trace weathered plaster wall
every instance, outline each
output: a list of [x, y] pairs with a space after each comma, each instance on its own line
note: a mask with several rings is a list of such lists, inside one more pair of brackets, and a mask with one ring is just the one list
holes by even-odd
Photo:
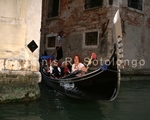
[[[96, 9], [85, 10], [84, 7], [84, 0], [62, 0], [60, 3], [60, 10], [59, 16], [55, 18], [47, 19], [47, 6], [48, 2], [47, 0], [43, 0], [42, 27], [42, 37], [41, 41], [43, 41], [43, 43], [41, 43], [41, 47], [44, 50], [46, 41], [46, 35], [51, 34], [58, 33], [58, 32], [63, 30], [65, 33], [65, 35], [69, 35], [64, 39], [64, 58], [71, 55], [72, 57], [76, 52], [76, 54], [80, 52], [81, 56], [84, 57], [91, 54], [92, 50], [98, 54], [98, 57], [106, 57], [111, 54], [113, 41], [112, 40], [112, 32], [110, 28], [112, 23], [112, 20], [111, 20], [112, 16], [109, 12], [113, 9], [108, 8], [109, 4], [108, 1], [104, 1], [103, 7], [100, 7]], [[95, 48], [85, 48], [83, 44], [83, 34], [87, 31], [91, 31], [94, 30], [98, 30], [99, 32], [99, 43], [97, 47]], [[111, 22], [109, 23], [107, 31], [103, 31], [105, 30], [103, 28], [106, 24], [109, 19]], [[47, 49], [48, 54], [52, 54], [54, 50], [49, 50]], [[44, 53], [44, 51], [40, 51], [42, 52], [40, 53]], [[104, 34], [104, 36], [101, 35]]]
[[[39, 46], [40, 38], [41, 17], [41, 0], [37, 1], [33, 0], [12, 0], [11, 2], [8, 0], [1, 0], [0, 3], [0, 24], [1, 28], [0, 31], [1, 35], [0, 40], [0, 70], [17, 70], [38, 71], [39, 69], [39, 65], [38, 61], [39, 55], [39, 47], [33, 53], [31, 52], [27, 46], [32, 40], [34, 40], [38, 46]], [[10, 8], [9, 10], [7, 9]]]
[[[40, 94], [39, 88], [37, 87], [39, 82], [41, 81], [41, 75], [39, 71], [39, 59], [40, 37], [41, 19], [41, 15], [42, 1], [40, 0], [0, 0], [0, 28], [1, 26], [0, 33], [0, 85], [1, 83], [0, 90], [1, 88], [0, 95], [0, 102], [8, 101], [6, 100], [9, 99], [22, 99], [24, 98], [20, 96], [23, 96], [33, 90], [33, 94], [35, 95], [35, 98], [38, 98]], [[31, 52], [27, 46], [33, 39], [38, 46], [38, 48], [33, 52]], [[12, 91], [6, 92], [5, 97], [3, 93], [4, 91], [5, 93], [5, 87], [10, 86], [8, 85], [12, 84], [12, 86], [16, 86], [16, 87], [12, 87]], [[17, 87], [17, 86], [22, 88], [22, 91], [18, 90], [17, 92], [21, 94], [15, 95], [15, 94]], [[32, 85], [31, 90], [27, 90], [26, 87], [30, 88], [31, 87], [27, 85], [31, 83]], [[29, 98], [33, 95], [29, 96], [31, 95], [28, 96]], [[25, 88], [24, 84], [26, 84]], [[35, 88], [37, 89], [35, 92]]]
[[150, 1], [146, 0], [145, 0], [143, 4], [143, 11], [141, 11], [135, 10], [131, 8], [127, 8], [125, 5], [121, 4], [120, 5], [122, 22], [123, 24], [123, 32], [124, 50], [124, 60], [129, 60], [131, 64], [127, 64], [127, 62], [125, 62], [125, 67], [124, 72], [127, 73], [130, 71], [129, 73], [142, 74], [149, 74], [150, 64], [150, 56], [149, 58], [150, 50], [149, 48], [150, 42], [149, 43], [150, 38], [149, 34], [150, 32], [150, 28], [149, 24], [150, 14], [149, 10], [150, 6]]

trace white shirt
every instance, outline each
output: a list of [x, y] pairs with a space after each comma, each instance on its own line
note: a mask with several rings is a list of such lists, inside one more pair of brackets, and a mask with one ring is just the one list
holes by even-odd
[[59, 36], [57, 38], [57, 46], [61, 46], [62, 44], [62, 38], [63, 37]]
[[79, 63], [76, 67], [75, 69], [75, 64], [72, 65], [72, 72], [74, 72], [76, 70], [81, 70], [81, 68], [85, 65], [81, 63]]

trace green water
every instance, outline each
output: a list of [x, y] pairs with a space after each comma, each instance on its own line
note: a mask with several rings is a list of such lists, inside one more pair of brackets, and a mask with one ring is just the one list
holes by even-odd
[[112, 102], [108, 101], [94, 101], [78, 100], [69, 98], [61, 95], [61, 94], [54, 92], [42, 83], [41, 85], [40, 83], [41, 93], [41, 99], [40, 99], [36, 101], [24, 103], [17, 103], [1, 104], [0, 107], [0, 120], [148, 120], [150, 117], [150, 82], [146, 81], [142, 82], [140, 81], [138, 82], [121, 82], [121, 86], [119, 94], [117, 98], [113, 101]]

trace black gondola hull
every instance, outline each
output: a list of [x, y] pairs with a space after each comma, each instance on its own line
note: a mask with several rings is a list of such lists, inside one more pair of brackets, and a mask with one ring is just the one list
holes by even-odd
[[65, 79], [55, 79], [50, 77], [46, 75], [42, 72], [42, 79], [52, 88], [60, 93], [65, 94], [63, 95], [69, 96], [75, 98], [83, 99], [96, 100], [113, 100], [117, 95], [119, 88], [120, 84], [118, 82], [118, 72], [114, 69], [102, 71], [103, 70], [99, 69], [86, 75], [82, 77], [69, 78]]

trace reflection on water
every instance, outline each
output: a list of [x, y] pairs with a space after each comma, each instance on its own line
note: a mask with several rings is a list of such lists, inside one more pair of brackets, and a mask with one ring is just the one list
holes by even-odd
[[101, 112], [105, 115], [105, 120], [107, 117], [107, 120], [125, 120], [129, 119], [134, 120], [145, 120], [150, 117], [149, 111], [150, 111], [150, 92], [150, 82], [146, 81], [142, 82], [140, 81], [138, 82], [123, 82], [121, 85], [121, 89], [119, 94], [117, 98], [117, 99], [112, 102], [99, 102]]
[[149, 118], [150, 116], [149, 112], [150, 110], [150, 91], [150, 82], [146, 81], [142, 82], [140, 81], [138, 82], [122, 82], [121, 85], [120, 91], [117, 98], [113, 101], [112, 102], [108, 101], [94, 101], [78, 100], [69, 98], [62, 95], [51, 90], [44, 84], [40, 84], [41, 90], [41, 96], [40, 100], [34, 101], [35, 102], [21, 103], [17, 103], [1, 104], [0, 107], [0, 120], [128, 120], [126, 119], [133, 120], [145, 120]]

